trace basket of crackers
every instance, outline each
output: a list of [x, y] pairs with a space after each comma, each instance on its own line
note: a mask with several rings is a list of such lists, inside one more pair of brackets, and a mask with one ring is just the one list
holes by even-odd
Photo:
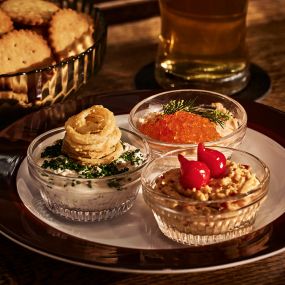
[[101, 12], [94, 5], [93, 1], [78, 1], [74, 0], [60, 1], [36, 0], [5, 0], [0, 2], [0, 56], [1, 60], [0, 69], [0, 108], [1, 126], [7, 117], [12, 121], [25, 114], [41, 107], [65, 100], [73, 94], [93, 76], [101, 67], [106, 48], [107, 28]]

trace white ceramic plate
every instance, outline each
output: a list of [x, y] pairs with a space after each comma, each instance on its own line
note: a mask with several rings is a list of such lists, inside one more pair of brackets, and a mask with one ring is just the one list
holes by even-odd
[[[123, 247], [137, 249], [177, 249], [183, 246], [168, 239], [162, 234], [158, 228], [150, 209], [146, 206], [140, 192], [133, 208], [126, 214], [110, 221], [95, 223], [81, 223], [68, 221], [53, 214], [45, 207], [38, 190], [37, 190], [28, 174], [26, 158], [20, 166], [17, 177], [17, 188], [20, 198], [25, 206], [39, 219], [48, 225], [67, 234], [96, 243], [119, 247]], [[283, 147], [268, 137], [258, 132], [251, 129], [247, 129], [246, 135], [243, 143], [240, 148], [249, 152], [257, 156], [267, 164], [271, 172], [270, 188], [268, 197], [258, 214], [254, 229], [259, 229], [269, 224], [283, 214], [285, 210], [285, 195], [282, 193], [285, 188], [285, 177], [284, 173], [285, 161], [285, 151]], [[127, 119], [127, 115], [116, 116], [118, 124], [123, 127], [128, 127]]]

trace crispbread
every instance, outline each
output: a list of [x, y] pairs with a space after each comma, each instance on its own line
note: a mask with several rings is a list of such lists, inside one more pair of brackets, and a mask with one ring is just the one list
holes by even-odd
[[47, 1], [39, 0], [8, 0], [4, 2], [0, 6], [12, 19], [12, 20], [18, 23], [28, 25], [38, 25], [47, 24], [51, 17], [53, 13], [54, 13], [60, 8], [53, 3]]
[[0, 40], [0, 55], [1, 61], [0, 70], [0, 74], [5, 74], [10, 73], [27, 71], [38, 67], [42, 67], [52, 62], [52, 57], [51, 50], [45, 40], [41, 36], [34, 32], [27, 30], [15, 30], [4, 35]]
[[4, 34], [12, 30], [13, 28], [13, 23], [11, 19], [7, 14], [8, 13], [4, 12], [1, 8], [0, 10], [0, 37], [3, 33]]
[[69, 9], [61, 9], [53, 15], [50, 22], [49, 33], [49, 41], [52, 47], [54, 52], [59, 60], [72, 56], [77, 55], [89, 48], [93, 43], [92, 33], [93, 31], [92, 25], [89, 25], [90, 19], [82, 14], [78, 13], [73, 10]]

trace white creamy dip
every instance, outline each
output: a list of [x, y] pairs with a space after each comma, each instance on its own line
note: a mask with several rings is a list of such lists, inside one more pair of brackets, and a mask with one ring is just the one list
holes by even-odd
[[[76, 211], [89, 211], [96, 212], [108, 209], [114, 209], [120, 207], [126, 203], [130, 203], [135, 199], [139, 186], [140, 171], [135, 170], [140, 169], [146, 158], [141, 151], [136, 151], [134, 157], [137, 158], [137, 163], [132, 163], [122, 158], [126, 152], [136, 150], [136, 147], [128, 143], [124, 143], [124, 151], [120, 158], [115, 161], [118, 169], [128, 168], [128, 171], [115, 175], [96, 178], [82, 178], [80, 172], [68, 169], [52, 169], [50, 168], [42, 169], [41, 182], [41, 193], [43, 198], [47, 203], [49, 208], [54, 207], [59, 207], [63, 209], [76, 209]], [[62, 137], [54, 137], [52, 141], [49, 139], [47, 143], [43, 143], [37, 153], [37, 165], [42, 166], [45, 160], [49, 161], [53, 158], [42, 158], [41, 154], [47, 146], [51, 145]], [[98, 165], [99, 172], [101, 170]]]

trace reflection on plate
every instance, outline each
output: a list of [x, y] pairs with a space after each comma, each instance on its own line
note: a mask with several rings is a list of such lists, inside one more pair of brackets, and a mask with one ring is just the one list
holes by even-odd
[[[177, 249], [185, 247], [164, 237], [158, 228], [151, 212], [144, 202], [141, 194], [139, 194], [135, 204], [129, 212], [122, 216], [110, 221], [95, 223], [86, 223], [70, 222], [54, 215], [46, 209], [39, 193], [28, 175], [26, 158], [21, 165], [17, 177], [17, 187], [19, 196], [26, 207], [38, 218], [45, 223], [67, 234], [93, 242], [112, 246], [139, 249]], [[258, 214], [255, 224], [255, 230], [260, 229], [269, 224], [280, 216], [285, 212], [285, 196], [281, 190], [285, 188], [285, 181], [284, 170], [280, 166], [285, 162], [285, 153], [284, 148], [271, 139], [264, 135], [251, 129], [248, 129], [243, 143], [241, 148], [259, 157], [268, 165], [271, 172], [271, 178], [268, 197]], [[117, 116], [118, 124], [123, 127], [128, 127], [126, 115]]]

